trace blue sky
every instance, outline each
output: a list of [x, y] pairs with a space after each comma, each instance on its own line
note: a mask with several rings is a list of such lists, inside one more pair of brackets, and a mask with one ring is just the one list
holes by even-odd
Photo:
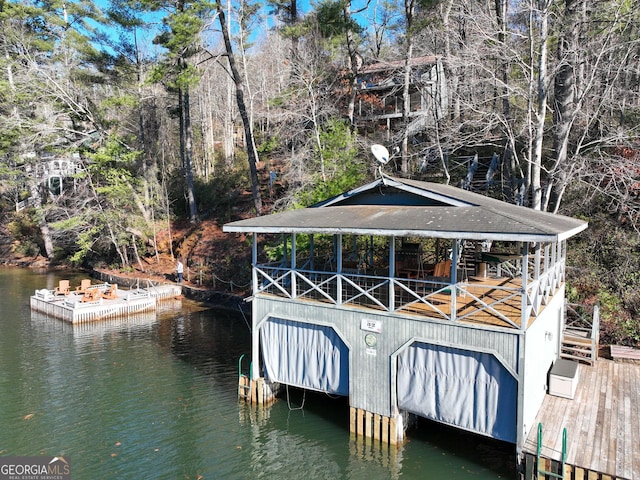
[[[150, 13], [143, 16], [148, 28], [137, 30], [138, 42], [145, 55], [150, 56], [154, 56], [160, 53], [160, 48], [151, 44], [156, 35], [162, 22], [162, 13]], [[368, 25], [368, 20], [373, 14], [377, 0], [372, 0], [367, 11], [354, 16], [354, 17], [365, 29]], [[269, 15], [270, 8], [265, 1], [261, 1], [263, 11], [260, 16], [267, 21], [266, 28], [272, 29], [276, 25], [275, 16]], [[297, 4], [302, 16], [310, 12], [318, 2], [307, 0], [303, 0]], [[366, 5], [366, 0], [352, 0], [352, 11], [358, 10]], [[258, 28], [263, 29], [256, 31], [250, 40], [255, 41], [266, 33], [264, 30], [265, 26], [263, 22]], [[96, 0], [97, 5], [104, 12], [110, 7], [110, 0]], [[118, 31], [107, 29], [106, 32], [115, 42], [118, 38]], [[213, 30], [218, 30], [217, 21], [213, 23]]]

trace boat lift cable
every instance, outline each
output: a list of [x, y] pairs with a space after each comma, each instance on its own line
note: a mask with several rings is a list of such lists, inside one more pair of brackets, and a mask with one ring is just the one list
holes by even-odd
[[303, 410], [304, 408], [306, 397], [306, 390], [303, 390], [303, 394], [302, 403], [300, 407], [292, 408], [291, 406], [290, 399], [289, 386], [290, 385], [286, 384], [287, 402], [288, 407], [290, 411]]
[[[251, 326], [240, 303], [238, 303], [238, 308], [244, 320], [244, 321], [248, 328], [251, 333]], [[247, 301], [246, 299], [243, 301]]]

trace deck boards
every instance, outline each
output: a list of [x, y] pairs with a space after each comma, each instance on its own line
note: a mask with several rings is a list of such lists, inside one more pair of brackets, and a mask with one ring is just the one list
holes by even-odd
[[[521, 288], [521, 279], [501, 278], [491, 278], [479, 279], [471, 278], [470, 283], [466, 284], [467, 295], [458, 295], [456, 299], [456, 315], [459, 321], [474, 324], [482, 324], [510, 328], [514, 326], [495, 313], [497, 312], [507, 318], [516, 325], [520, 325], [521, 317], [521, 295], [514, 295], [513, 289]], [[427, 300], [445, 314], [450, 316], [451, 310], [451, 295], [447, 293], [438, 293], [429, 296]], [[439, 318], [440, 314], [429, 306], [423, 303], [415, 303], [407, 307], [401, 308], [401, 312], [413, 313], [423, 315], [429, 315]], [[487, 308], [475, 298], [492, 307]], [[499, 287], [509, 288], [513, 290], [504, 290]], [[510, 296], [514, 297], [505, 301], [504, 299]], [[532, 316], [530, 323], [536, 319]]]
[[[483, 278], [471, 277], [457, 287], [463, 290], [456, 298], [456, 320], [465, 323], [510, 328], [519, 328], [521, 321], [522, 297], [522, 280], [518, 278], [498, 277], [489, 277]], [[431, 285], [424, 282], [412, 281], [404, 286], [413, 293], [406, 291], [399, 287], [396, 288], [395, 313], [424, 316], [444, 320], [451, 315], [451, 297], [446, 284]], [[385, 311], [388, 295], [388, 287], [382, 283], [369, 291], [382, 303], [377, 304], [358, 292], [351, 286], [343, 286], [343, 298], [354, 296], [358, 301], [345, 301], [344, 305], [351, 307]], [[334, 285], [324, 286], [327, 297], [319, 294], [303, 282], [305, 290], [299, 292], [294, 301], [307, 301], [334, 304], [337, 293]], [[531, 325], [545, 308], [546, 303], [541, 303], [536, 313], [529, 316], [527, 326]], [[262, 291], [260, 295], [269, 295], [282, 296], [280, 291]], [[438, 289], [432, 292], [429, 288]], [[550, 296], [557, 292], [553, 291]]]
[[600, 357], [593, 366], [579, 364], [579, 382], [574, 400], [549, 395], [546, 396], [524, 446], [524, 452], [535, 454], [537, 442], [537, 426], [540, 421], [543, 425], [543, 441], [542, 456], [556, 460], [561, 460], [562, 440], [562, 429], [567, 427], [567, 463], [579, 467], [624, 479], [640, 478], [640, 424], [638, 420], [640, 413], [640, 364], [614, 362]]

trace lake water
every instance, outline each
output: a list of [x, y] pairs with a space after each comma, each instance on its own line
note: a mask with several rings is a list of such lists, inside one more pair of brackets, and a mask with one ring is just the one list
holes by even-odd
[[[242, 315], [216, 310], [203, 310], [188, 302], [172, 305], [153, 315], [76, 327], [29, 311], [29, 297], [36, 288], [55, 288], [61, 273], [41, 273], [0, 267], [0, 456], [64, 456], [70, 460], [73, 479], [358, 479], [477, 479], [514, 478], [515, 457], [511, 446], [453, 430], [425, 421], [409, 432], [409, 440], [399, 448], [375, 446], [349, 436], [348, 401], [294, 390], [267, 409], [256, 409], [237, 401], [238, 358], [250, 350], [250, 333]], [[82, 277], [64, 275], [77, 285]]]

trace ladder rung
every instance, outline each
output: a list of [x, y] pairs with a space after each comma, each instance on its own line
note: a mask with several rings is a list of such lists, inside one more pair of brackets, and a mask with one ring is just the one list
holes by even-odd
[[564, 343], [576, 345], [589, 345], [589, 347], [592, 343], [592, 340], [590, 339], [575, 337], [568, 337], [564, 336], [562, 340], [562, 343]]
[[585, 348], [571, 347], [563, 345], [561, 350], [565, 350], [573, 352], [582, 353], [591, 353], [591, 348]]

